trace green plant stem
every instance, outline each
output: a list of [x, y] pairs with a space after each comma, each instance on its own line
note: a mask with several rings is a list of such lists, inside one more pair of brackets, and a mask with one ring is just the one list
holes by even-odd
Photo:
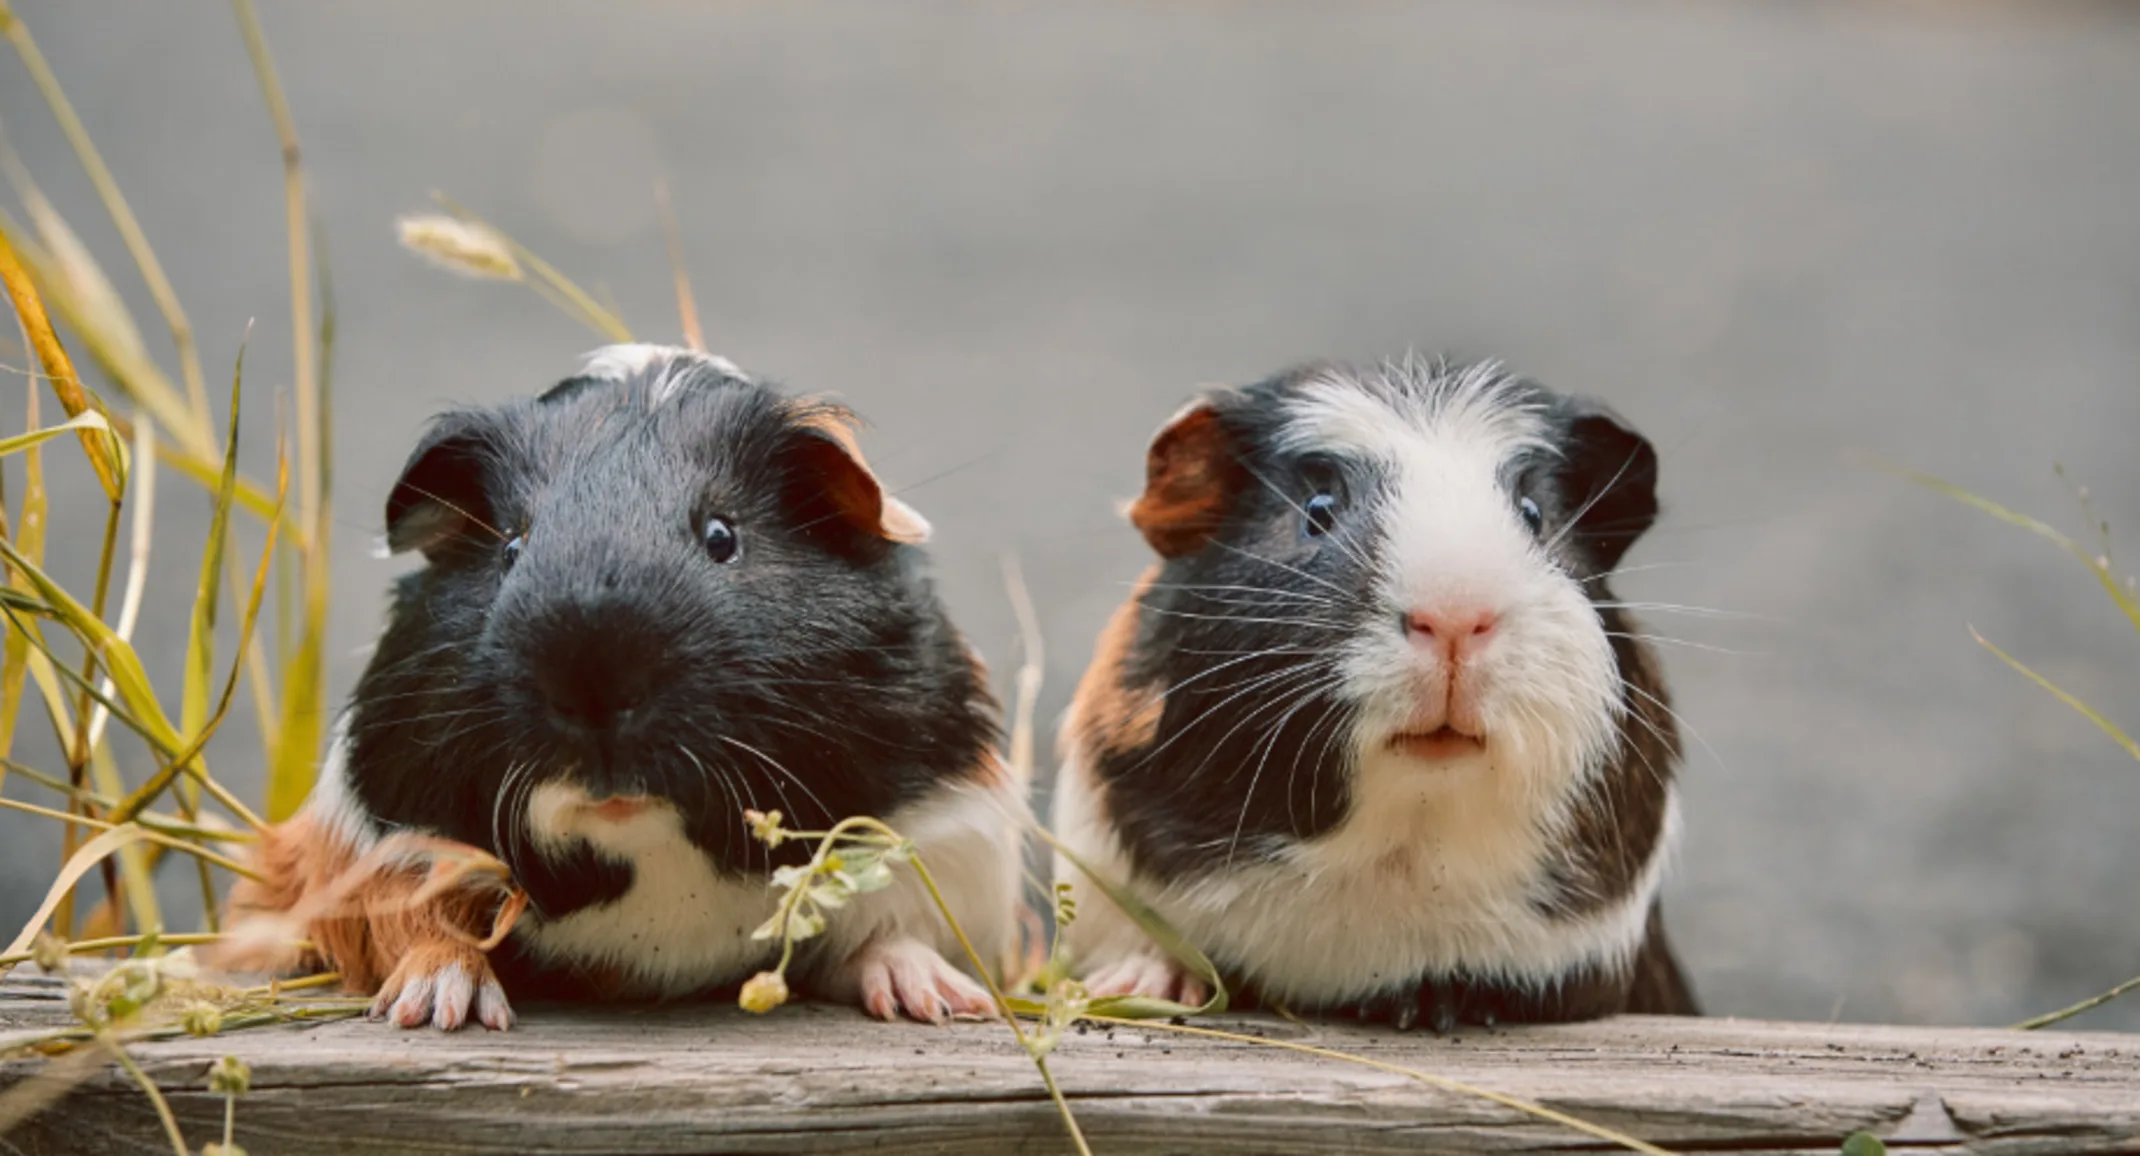
[[2140, 988], [2140, 976], [2135, 976], [2104, 992], [2059, 1010], [2023, 1021], [2012, 1026], [2014, 1030], [2035, 1030], [2061, 1022], [2116, 999], [2128, 992]]
[[1488, 1100], [1531, 1116], [1553, 1122], [1616, 1145], [1653, 1156], [1673, 1156], [1666, 1150], [1628, 1135], [1535, 1103], [1416, 1069], [1325, 1048], [1213, 1029], [1171, 1024], [1167, 1022], [1088, 1014], [1079, 1018], [1123, 1027], [1152, 1029], [1211, 1038], [1250, 1045], [1277, 1048], [1352, 1063], [1403, 1076], [1449, 1092]]
[[[1024, 1030], [1009, 1000], [964, 931], [918, 851], [912, 851], [908, 861], [925, 888], [939, 914], [955, 936], [965, 956], [987, 988], [999, 1014], [1036, 1067], [1080, 1156], [1093, 1156], [1090, 1147], [1048, 1065], [1045, 1052]], [[879, 819], [864, 816], [844, 819], [825, 832], [788, 832], [787, 837], [820, 841], [810, 863], [815, 867], [822, 866], [842, 838], [892, 847], [908, 843], [904, 836]], [[807, 888], [799, 884], [788, 892], [780, 910], [783, 950], [777, 970], [784, 973], [792, 958], [794, 942], [786, 933], [792, 913]], [[850, 833], [861, 828], [874, 832], [875, 837], [857, 836]]]
[[190, 1156], [190, 1151], [167, 1101], [155, 1084], [136, 1064], [117, 1040], [103, 1035], [101, 1042], [120, 1066], [134, 1079], [151, 1101], [177, 1156]]
[[[131, 935], [85, 940], [68, 943], [63, 950], [70, 955], [85, 955], [108, 951], [136, 948], [152, 943], [163, 946], [195, 946], [220, 942], [230, 937], [219, 933], [175, 933], [152, 936], [146, 935]], [[0, 967], [16, 966], [32, 958], [32, 953], [25, 952], [12, 955], [0, 956]]]

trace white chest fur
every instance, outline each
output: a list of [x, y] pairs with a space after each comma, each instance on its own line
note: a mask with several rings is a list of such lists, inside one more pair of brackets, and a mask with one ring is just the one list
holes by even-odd
[[[1667, 812], [1667, 835], [1626, 897], [1592, 914], [1575, 918], [1548, 916], [1530, 902], [1558, 822], [1524, 797], [1519, 779], [1494, 773], [1483, 755], [1474, 764], [1424, 768], [1397, 760], [1364, 766], [1347, 822], [1312, 842], [1293, 845], [1274, 859], [1247, 861], [1196, 878], [1163, 882], [1135, 876], [1138, 892], [1190, 940], [1280, 1001], [1304, 1007], [1346, 1001], [1433, 972], [1463, 971], [1526, 986], [1543, 986], [1587, 962], [1618, 966], [1639, 946], [1676, 820], [1676, 804]], [[1120, 879], [1132, 878], [1118, 844], [1092, 820], [1082, 775], [1068, 768], [1060, 803], [1065, 838]], [[1124, 929], [1096, 920], [1085, 930], [1097, 961], [1124, 948]]]
[[676, 810], [659, 803], [622, 819], [604, 818], [579, 789], [552, 783], [535, 789], [529, 807], [530, 831], [539, 842], [559, 846], [583, 839], [604, 857], [633, 866], [632, 887], [617, 899], [553, 920], [524, 922], [518, 939], [541, 960], [616, 969], [626, 987], [616, 995], [662, 996], [682, 994], [712, 985], [741, 980], [772, 957], [769, 943], [751, 939], [751, 932], [772, 915], [776, 896], [764, 880], [723, 877], [705, 854], [686, 838]]

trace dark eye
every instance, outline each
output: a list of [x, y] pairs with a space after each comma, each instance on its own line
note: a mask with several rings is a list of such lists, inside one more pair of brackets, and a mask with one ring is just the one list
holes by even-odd
[[703, 544], [709, 556], [714, 562], [723, 564], [733, 562], [739, 557], [740, 541], [737, 532], [731, 523], [721, 517], [710, 517], [703, 527]]
[[1542, 531], [1544, 518], [1542, 510], [1535, 500], [1527, 496], [1521, 496], [1517, 502], [1517, 509], [1526, 526], [1535, 536]]
[[524, 547], [524, 535], [515, 535], [504, 543], [500, 550], [499, 563], [502, 571], [510, 571], [516, 563]]
[[1313, 537], [1329, 533], [1335, 526], [1339, 505], [1338, 497], [1328, 492], [1317, 492], [1302, 505], [1307, 517], [1306, 532]]

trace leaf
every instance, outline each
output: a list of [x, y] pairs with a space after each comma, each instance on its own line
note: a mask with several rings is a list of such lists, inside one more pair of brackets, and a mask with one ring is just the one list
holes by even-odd
[[[44, 900], [22, 931], [0, 956], [13, 956], [25, 951], [50, 918], [62, 899], [86, 873], [107, 857], [147, 836], [147, 830], [136, 826], [121, 826], [100, 834], [86, 843], [71, 856], [47, 892]], [[4, 976], [14, 965], [0, 966], [0, 976]]]
[[1848, 1136], [1840, 1147], [1841, 1156], [1885, 1156], [1887, 1149], [1883, 1141], [1868, 1132], [1858, 1131]]
[[79, 637], [94, 655], [137, 720], [136, 729], [165, 750], [173, 752], [183, 745], [156, 697], [134, 648], [80, 603], [15, 548], [12, 544], [0, 539], [0, 551], [54, 609], [59, 620]]
[[2115, 724], [2088, 705], [1996, 646], [1971, 627], [1971, 633], [1977, 642], [2019, 672], [2083, 715], [2107, 734], [2137, 760], [2140, 760], [2140, 744]]
[[[0, 503], [0, 537], [15, 537], [27, 558], [42, 561], [47, 515], [47, 496], [43, 479], [42, 453], [32, 446], [24, 455], [24, 498], [19, 522], [15, 528], [7, 527], [4, 503]], [[12, 753], [15, 728], [31, 655], [28, 636], [10, 629], [0, 647], [0, 758]], [[63, 724], [58, 729], [63, 736], [71, 737], [72, 725], [64, 725], [65, 702], [47, 692], [47, 706]], [[33, 383], [26, 392], [27, 424], [35, 430], [38, 420], [38, 390]], [[11, 569], [4, 574], [8, 590], [28, 595], [27, 581]], [[44, 680], [40, 679], [40, 690], [47, 690]]]
[[228, 537], [229, 516], [235, 490], [239, 444], [240, 387], [246, 344], [241, 341], [232, 380], [229, 423], [224, 460], [194, 601], [182, 693], [180, 727], [188, 736], [197, 735], [206, 721], [210, 680], [213, 676], [216, 620], [220, 597], [220, 582]]
[[111, 424], [100, 412], [89, 410], [61, 424], [31, 431], [0, 440], [0, 456], [9, 455], [35, 447], [69, 432], [84, 430], [111, 430]]

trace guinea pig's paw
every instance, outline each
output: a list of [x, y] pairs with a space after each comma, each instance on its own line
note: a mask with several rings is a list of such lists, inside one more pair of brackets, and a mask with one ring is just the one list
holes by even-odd
[[952, 1018], [995, 1018], [995, 1003], [986, 988], [949, 963], [934, 947], [908, 936], [880, 936], [852, 956], [832, 984], [835, 989], [854, 992], [863, 1010], [880, 1019], [890, 1021], [902, 1014], [921, 1023], [941, 1024]]
[[473, 1020], [493, 1030], [508, 1030], [515, 1019], [503, 989], [482, 953], [461, 943], [426, 944], [410, 950], [382, 986], [369, 1012], [373, 1020], [389, 1019], [402, 1028], [417, 1028], [429, 1023], [444, 1031], [456, 1030]]
[[1089, 996], [1135, 996], [1172, 1001], [1190, 1007], [1200, 1006], [1209, 1000], [1209, 989], [1200, 979], [1187, 973], [1178, 961], [1155, 949], [1136, 952], [1097, 968], [1086, 977], [1085, 986]]

